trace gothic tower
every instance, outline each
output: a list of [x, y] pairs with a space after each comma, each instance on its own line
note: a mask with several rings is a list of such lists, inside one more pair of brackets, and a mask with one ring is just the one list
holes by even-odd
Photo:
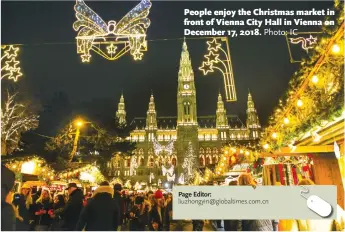
[[124, 99], [123, 94], [121, 94], [120, 101], [118, 104], [118, 109], [116, 113], [116, 116], [119, 121], [120, 124], [125, 124], [126, 122], [126, 115]]
[[250, 133], [249, 134], [249, 138], [254, 139], [258, 139], [260, 135], [259, 133], [260, 133], [261, 126], [258, 117], [257, 112], [255, 108], [254, 103], [251, 95], [249, 91], [248, 95], [247, 110], [247, 119], [246, 124], [247, 122], [247, 127]]
[[226, 109], [225, 109], [221, 94], [219, 92], [218, 98], [216, 116], [216, 127], [218, 131], [218, 138], [222, 139], [220, 140], [225, 140], [227, 139], [229, 135], [228, 134], [229, 127], [228, 120], [226, 113]]
[[157, 130], [157, 116], [155, 108], [155, 104], [153, 94], [151, 94], [150, 100], [147, 113], [146, 124], [146, 128], [145, 128], [147, 135], [146, 134], [147, 138], [146, 141], [152, 142]]
[[178, 161], [181, 165], [183, 161], [183, 157], [187, 151], [189, 142], [193, 143], [193, 147], [196, 156], [198, 149], [198, 125], [197, 120], [196, 97], [196, 91], [194, 81], [194, 75], [188, 50], [185, 40], [183, 43], [179, 69], [178, 76], [177, 103], [177, 141], [178, 147], [176, 147], [177, 151]]

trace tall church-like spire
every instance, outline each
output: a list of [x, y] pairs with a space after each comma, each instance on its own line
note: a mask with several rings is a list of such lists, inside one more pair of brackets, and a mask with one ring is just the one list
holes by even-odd
[[223, 128], [228, 127], [228, 120], [226, 114], [226, 110], [224, 106], [224, 102], [223, 102], [221, 94], [219, 92], [217, 105], [216, 118], [216, 127], [219, 128]]
[[178, 125], [197, 125], [197, 120], [196, 99], [196, 92], [194, 80], [194, 73], [192, 67], [191, 61], [188, 50], [186, 40], [183, 43], [179, 69], [178, 76], [178, 87], [177, 98], [178, 120]]
[[116, 113], [116, 116], [119, 121], [120, 124], [122, 124], [126, 123], [126, 117], [125, 104], [123, 94], [121, 94], [120, 101], [118, 104], [118, 109]]
[[154, 97], [152, 93], [151, 95], [149, 105], [147, 113], [146, 124], [146, 129], [152, 130], [153, 129], [157, 129], [157, 122], [155, 106]]
[[247, 128], [249, 129], [250, 133], [250, 137], [255, 139], [259, 138], [259, 131], [261, 127], [258, 117], [257, 112], [255, 108], [251, 93], [249, 91], [248, 95], [247, 108]]
[[179, 78], [177, 79], [181, 80], [188, 81], [194, 80], [194, 74], [192, 68], [190, 57], [186, 41], [184, 40], [182, 48], [182, 51], [180, 61], [179, 74], [178, 72]]

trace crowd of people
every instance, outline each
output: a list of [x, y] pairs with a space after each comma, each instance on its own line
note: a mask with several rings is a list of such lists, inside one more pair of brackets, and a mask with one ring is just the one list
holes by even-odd
[[[21, 231], [46, 231], [48, 230], [65, 231], [83, 230], [90, 231], [172, 231], [172, 197], [171, 193], [165, 194], [160, 190], [147, 192], [129, 194], [122, 190], [122, 186], [119, 183], [112, 186], [107, 182], [102, 182], [94, 192], [84, 195], [82, 190], [78, 187], [76, 183], [69, 183], [66, 189], [69, 194], [50, 193], [50, 190], [44, 188], [37, 192], [33, 193], [31, 187], [24, 183], [18, 193], [13, 194], [13, 190], [15, 181], [15, 174], [2, 164], [1, 177], [1, 198], [2, 202], [1, 219], [1, 230], [10, 231], [16, 230]], [[223, 224], [225, 231], [278, 231], [278, 221], [270, 220], [224, 220]], [[244, 173], [239, 176], [238, 180], [233, 181], [228, 185], [243, 185], [257, 187], [250, 173]], [[192, 220], [193, 231], [202, 231], [204, 226], [204, 220]], [[304, 180], [299, 184], [306, 185], [314, 184], [310, 181]], [[222, 227], [220, 220], [214, 221], [215, 227]]]

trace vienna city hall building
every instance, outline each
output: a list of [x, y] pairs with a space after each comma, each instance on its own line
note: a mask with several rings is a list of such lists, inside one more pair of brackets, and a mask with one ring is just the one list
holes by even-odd
[[[248, 94], [246, 126], [236, 115], [227, 115], [227, 114], [221, 94], [214, 96], [217, 107], [215, 115], [209, 116], [197, 116], [196, 91], [194, 80], [194, 74], [186, 42], [183, 42], [182, 51], [178, 76], [177, 99], [177, 116], [161, 117], [155, 107], [155, 100], [153, 95], [150, 96], [146, 118], [134, 118], [131, 123], [135, 128], [130, 134], [129, 139], [137, 145], [132, 156], [123, 158], [117, 156], [108, 164], [110, 176], [124, 180], [132, 180], [132, 183], [139, 182], [163, 183], [167, 181], [167, 174], [162, 169], [168, 169], [174, 166], [174, 181], [170, 177], [170, 181], [176, 182], [184, 171], [183, 164], [187, 153], [192, 146], [195, 166], [201, 170], [207, 167], [212, 167], [217, 163], [220, 156], [223, 145], [232, 140], [247, 142], [254, 141], [259, 138], [261, 128], [251, 94]], [[116, 114], [120, 122], [126, 122], [125, 100], [122, 94]], [[155, 144], [161, 145], [161, 149], [155, 149]]]

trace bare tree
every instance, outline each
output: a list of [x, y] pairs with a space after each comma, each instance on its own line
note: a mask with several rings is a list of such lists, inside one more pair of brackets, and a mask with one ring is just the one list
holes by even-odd
[[10, 154], [19, 148], [21, 136], [24, 132], [38, 128], [39, 120], [39, 116], [32, 112], [30, 107], [30, 103], [25, 103], [17, 102], [18, 93], [11, 94], [7, 91], [7, 97], [2, 107], [1, 112], [1, 151], [2, 155]]

